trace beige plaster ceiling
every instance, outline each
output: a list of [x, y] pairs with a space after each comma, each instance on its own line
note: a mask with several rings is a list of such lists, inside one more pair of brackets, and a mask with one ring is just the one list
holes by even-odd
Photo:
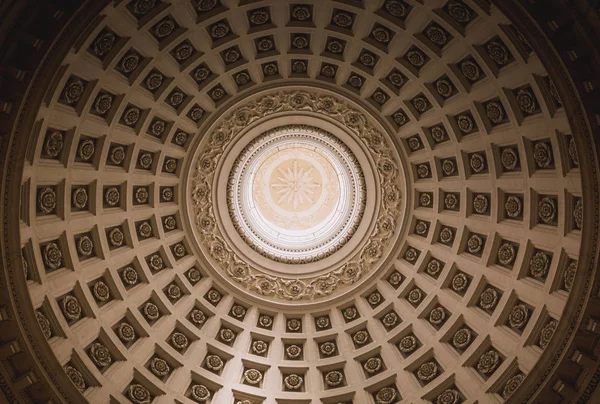
[[[79, 38], [56, 73], [51, 90], [37, 114], [34, 138], [23, 163], [20, 239], [29, 292], [41, 329], [58, 361], [88, 402], [277, 403], [504, 403], [537, 365], [562, 318], [577, 271], [583, 223], [580, 159], [562, 101], [541, 60], [507, 17], [485, 0], [328, 1], [134, 0], [111, 3]], [[299, 141], [259, 158], [253, 180], [240, 181], [268, 227], [299, 231], [315, 226], [349, 198], [357, 200], [339, 217], [357, 219], [340, 231], [345, 242], [311, 262], [291, 263], [257, 250], [236, 226], [228, 186], [237, 159], [254, 138], [289, 125], [308, 125], [339, 138], [356, 169]]]

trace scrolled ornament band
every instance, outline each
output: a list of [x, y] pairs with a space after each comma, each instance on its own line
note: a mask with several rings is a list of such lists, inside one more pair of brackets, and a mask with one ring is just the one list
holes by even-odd
[[[333, 291], [342, 286], [354, 284], [373, 268], [384, 256], [384, 252], [395, 239], [401, 216], [401, 165], [394, 153], [395, 148], [381, 131], [362, 113], [334, 96], [317, 94], [299, 89], [298, 91], [284, 91], [258, 97], [223, 117], [217, 127], [207, 135], [208, 139], [199, 152], [191, 178], [191, 196], [193, 213], [202, 249], [207, 257], [232, 280], [251, 291], [273, 298], [293, 301], [314, 299], [331, 295]], [[223, 230], [216, 218], [212, 198], [217, 168], [230, 142], [251, 125], [264, 118], [277, 114], [296, 111], [318, 115], [340, 124], [360, 141], [372, 159], [381, 196], [377, 202], [375, 224], [366, 236], [367, 242], [342, 265], [325, 274], [303, 280], [266, 274], [248, 263], [234, 251], [223, 236]]]

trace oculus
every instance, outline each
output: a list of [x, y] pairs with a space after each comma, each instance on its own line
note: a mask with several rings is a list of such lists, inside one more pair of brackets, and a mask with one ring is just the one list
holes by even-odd
[[276, 261], [288, 263], [300, 263], [313, 262], [329, 256], [347, 243], [357, 229], [363, 214], [366, 197], [363, 174], [357, 160], [351, 150], [333, 135], [313, 127], [303, 126], [287, 126], [264, 133], [247, 145], [238, 158], [231, 171], [228, 190], [229, 213], [238, 233], [254, 250]]

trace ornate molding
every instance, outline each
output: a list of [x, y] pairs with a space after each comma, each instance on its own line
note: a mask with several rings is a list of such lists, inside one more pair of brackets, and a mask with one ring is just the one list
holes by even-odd
[[[353, 284], [372, 270], [382, 258], [386, 249], [394, 238], [400, 216], [400, 165], [393, 153], [392, 145], [366, 116], [345, 102], [331, 95], [321, 95], [306, 91], [280, 91], [273, 94], [262, 96], [238, 108], [232, 113], [223, 117], [218, 125], [210, 134], [198, 156], [193, 174], [191, 195], [196, 226], [200, 234], [202, 248], [207, 256], [234, 281], [251, 291], [282, 300], [307, 300], [328, 296], [339, 287]], [[369, 241], [345, 263], [341, 267], [326, 274], [307, 279], [289, 278], [269, 275], [250, 265], [229, 246], [215, 217], [213, 202], [210, 197], [214, 185], [215, 171], [229, 143], [247, 127], [260, 119], [279, 113], [298, 111], [314, 113], [333, 119], [346, 127], [356, 138], [360, 139], [374, 161], [382, 195], [378, 208], [376, 223], [369, 237]]]

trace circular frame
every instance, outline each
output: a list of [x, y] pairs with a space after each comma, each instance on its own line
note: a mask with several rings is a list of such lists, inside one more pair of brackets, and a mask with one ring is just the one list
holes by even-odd
[[[361, 223], [366, 203], [366, 187], [360, 164], [351, 149], [337, 137], [321, 129], [315, 127], [302, 125], [287, 125], [268, 131], [251, 140], [238, 156], [231, 170], [227, 186], [227, 205], [230, 218], [238, 233], [246, 243], [262, 255], [279, 263], [296, 264], [314, 263], [333, 254], [345, 245], [353, 236]], [[264, 198], [273, 205], [278, 205], [268, 196], [264, 196], [264, 184], [258, 191], [256, 182], [264, 159], [272, 159], [279, 155], [274, 162], [280, 162], [282, 157], [289, 157], [290, 151], [298, 148], [319, 155], [335, 173], [339, 193], [329, 210], [324, 220], [305, 228], [297, 229], [281, 228], [267, 219], [260, 205], [264, 205]], [[311, 218], [312, 214], [327, 201], [328, 192], [322, 191], [314, 201], [306, 196], [312, 207], [290, 218], [290, 211], [274, 206], [275, 215], [291, 221], [293, 226]], [[318, 163], [312, 165], [311, 169], [316, 167], [321, 183], [314, 186], [326, 189], [327, 175], [324, 168]], [[294, 172], [280, 173], [280, 177], [285, 174], [306, 177], [310, 172], [303, 173], [302, 169], [297, 173], [294, 165]], [[271, 165], [267, 172], [269, 177], [273, 175], [275, 167]], [[278, 203], [286, 196], [290, 199], [289, 189], [288, 193], [280, 192], [281, 196]], [[223, 205], [219, 201], [216, 206]]]
[[[292, 89], [270, 91], [245, 100], [243, 105], [229, 106], [234, 112], [223, 114], [221, 120], [215, 123], [197, 150], [192, 163], [193, 173], [187, 183], [189, 190], [184, 192], [191, 197], [190, 216], [195, 218], [195, 232], [200, 249], [207, 258], [226, 273], [231, 280], [260, 295], [291, 301], [309, 300], [329, 296], [341, 286], [354, 284], [366, 274], [374, 271], [384, 262], [401, 231], [406, 209], [406, 184], [404, 170], [393, 143], [365, 112], [327, 92]], [[218, 208], [209, 196], [217, 178], [224, 178], [217, 174], [230, 141], [242, 149], [235, 141], [247, 128], [262, 120], [299, 114], [325, 118], [345, 127], [367, 152], [371, 160], [381, 194], [376, 196], [377, 212], [366, 241], [354, 254], [346, 260], [324, 260], [324, 265], [329, 265], [328, 272], [310, 278], [288, 277], [267, 273], [252, 265], [235, 251], [233, 247], [236, 243], [228, 243], [224, 235], [232, 232], [220, 228], [215, 212]], [[220, 182], [216, 190], [223, 190]], [[365, 210], [369, 215], [369, 203]], [[346, 253], [343, 247], [338, 253]], [[306, 119], [298, 118], [302, 124]]]

